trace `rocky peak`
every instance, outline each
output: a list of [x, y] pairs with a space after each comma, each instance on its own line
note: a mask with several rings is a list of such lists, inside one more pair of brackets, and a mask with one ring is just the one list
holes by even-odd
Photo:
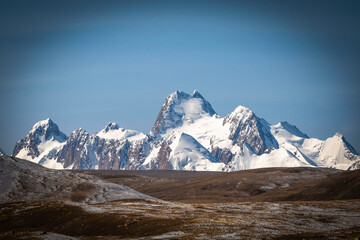
[[45, 119], [47, 120], [43, 120], [36, 123], [31, 130], [28, 135], [33, 138], [45, 138], [42, 140], [48, 140], [54, 137], [57, 141], [62, 142], [66, 140], [66, 135], [60, 131], [57, 125], [49, 118]]
[[254, 153], [259, 155], [261, 154], [270, 152], [273, 148], [278, 148], [278, 144], [276, 140], [272, 134], [271, 135], [269, 124], [265, 121], [257, 117], [249, 108], [242, 106], [238, 106], [235, 110], [224, 118], [223, 125], [228, 125], [230, 132], [229, 139], [233, 141], [233, 143], [241, 147], [245, 144], [249, 146]]
[[189, 98], [190, 95], [182, 91], [176, 91], [172, 93], [165, 99], [169, 99], [167, 100], [174, 102], [172, 101], [182, 100], [180, 99], [185, 99]]
[[335, 135], [326, 139], [323, 143], [322, 148], [320, 154], [321, 159], [327, 166], [332, 167], [336, 167], [342, 169], [346, 169], [349, 167], [345, 165], [352, 164], [357, 161], [360, 161], [360, 157], [358, 153], [347, 141], [342, 134], [336, 133]]
[[334, 138], [335, 137], [342, 139], [344, 137], [343, 134], [339, 133], [341, 132], [337, 132], [334, 134]]
[[240, 106], [236, 107], [234, 111], [227, 115], [224, 119], [224, 120], [223, 124], [230, 123], [234, 123], [236, 124], [240, 122], [245, 122], [250, 119], [256, 118], [252, 110], [246, 107], [239, 105]]
[[347, 151], [354, 155], [359, 155], [359, 154], [354, 148], [345, 138], [340, 132], [336, 132], [332, 138], [335, 139], [336, 139], [342, 143]]
[[49, 126], [54, 125], [54, 122], [49, 118], [47, 118], [47, 119], [39, 121], [33, 125], [33, 127], [31, 131], [29, 132], [32, 132], [41, 127], [45, 127]]
[[45, 119], [47, 120], [43, 120], [36, 123], [25, 137], [19, 141], [17, 143], [14, 148], [13, 155], [16, 156], [22, 149], [26, 149], [27, 155], [33, 159], [36, 157], [38, 157], [41, 151], [38, 148], [40, 144], [50, 140], [61, 143], [66, 141], [67, 136], [59, 130], [58, 126], [49, 118]]
[[199, 96], [199, 97], [203, 98], [201, 94], [196, 90], [194, 90], [192, 94], [193, 97]]
[[108, 132], [112, 130], [116, 130], [120, 129], [119, 125], [113, 122], [109, 122], [104, 129], [104, 132]]
[[175, 128], [181, 126], [185, 122], [192, 122], [204, 116], [212, 116], [216, 113], [209, 102], [205, 100], [199, 92], [195, 90], [192, 94], [184, 93], [186, 92], [178, 91], [174, 92], [167, 97], [159, 113], [156, 121], [152, 129], [152, 133], [165, 133], [167, 129]]
[[75, 130], [70, 133], [69, 139], [75, 139], [80, 138], [84, 136], [88, 136], [90, 134], [87, 131], [81, 128], [79, 128]]

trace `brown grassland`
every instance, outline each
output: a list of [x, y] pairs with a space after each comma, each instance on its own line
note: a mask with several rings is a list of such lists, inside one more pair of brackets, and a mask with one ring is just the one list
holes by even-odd
[[203, 172], [161, 171], [95, 171], [83, 170], [78, 172], [97, 176], [110, 182], [127, 186], [160, 200], [127, 199], [94, 204], [81, 203], [92, 186], [84, 183], [78, 185], [68, 201], [35, 201], [4, 203], [0, 205], [0, 239], [358, 239], [360, 235], [360, 170], [352, 171], [341, 171], [317, 168], [268, 168], [226, 173]]

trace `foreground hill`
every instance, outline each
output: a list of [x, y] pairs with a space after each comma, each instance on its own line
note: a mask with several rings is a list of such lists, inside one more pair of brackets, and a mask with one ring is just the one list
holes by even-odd
[[68, 171], [59, 171], [45, 168], [37, 164], [13, 157], [4, 156], [0, 156], [0, 203], [24, 201], [50, 201], [54, 200], [94, 203], [118, 200], [121, 199], [154, 199], [127, 187], [107, 182], [97, 177]]
[[311, 138], [296, 127], [284, 121], [274, 125], [257, 116], [251, 109], [239, 105], [233, 112], [224, 117], [217, 115], [211, 104], [196, 90], [192, 94], [176, 91], [166, 98], [152, 129], [147, 135], [134, 130], [127, 130], [114, 123], [110, 123], [100, 132], [91, 134], [81, 128], [74, 131], [68, 136], [61, 132], [58, 127], [50, 118], [36, 123], [27, 135], [16, 144], [13, 152], [14, 156], [28, 160], [50, 168], [63, 169], [104, 169], [115, 170], [124, 169], [131, 170], [152, 169], [175, 170], [216, 171], [231, 171], [269, 167], [304, 167], [308, 166], [333, 168], [345, 170], [351, 170], [360, 168], [360, 156], [341, 134], [337, 133], [325, 140]]

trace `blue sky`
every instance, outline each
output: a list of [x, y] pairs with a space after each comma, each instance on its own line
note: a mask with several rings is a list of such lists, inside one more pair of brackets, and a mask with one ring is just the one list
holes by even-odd
[[219, 115], [224, 116], [240, 105], [248, 106], [259, 116], [274, 124], [285, 120], [295, 125], [310, 136], [324, 139], [331, 136], [336, 132], [341, 132], [356, 149], [360, 152], [360, 115], [359, 111], [360, 69], [360, 1], [166, 1], [45, 1], [3, 1], [0, 13], [1, 22], [0, 45], [0, 104], [2, 112], [0, 119], [0, 147], [10, 154], [17, 140], [25, 136], [35, 122], [50, 117], [67, 136], [71, 131], [81, 127], [92, 133], [101, 130], [108, 122], [113, 121], [125, 128], [149, 132], [167, 95], [176, 90], [181, 90], [191, 93], [195, 88], [210, 102]]

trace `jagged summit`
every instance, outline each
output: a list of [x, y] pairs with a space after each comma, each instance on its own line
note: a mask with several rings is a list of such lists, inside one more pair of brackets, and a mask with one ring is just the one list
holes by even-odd
[[53, 125], [54, 123], [50, 118], [46, 118], [48, 119], [38, 121], [38, 122], [34, 124], [32, 130], [36, 129], [42, 126]]
[[30, 129], [29, 135], [33, 135], [38, 138], [43, 137], [45, 137], [45, 140], [48, 140], [53, 137], [57, 139], [59, 141], [61, 141], [67, 138], [65, 134], [61, 132], [56, 124], [49, 118], [46, 119], [35, 123], [31, 130]]
[[59, 131], [59, 129], [57, 125], [49, 118], [47, 118], [47, 119], [39, 121], [40, 122], [35, 123], [31, 130], [30, 130], [29, 134], [39, 135], [43, 135], [45, 132], [45, 138], [48, 139], [53, 135], [60, 135], [66, 138], [66, 135]]
[[245, 122], [249, 120], [250, 119], [257, 118], [253, 111], [248, 108], [241, 105], [239, 105], [239, 106], [235, 108], [233, 112], [232, 112], [226, 116], [225, 117], [223, 122], [224, 126], [226, 123], [235, 123], [237, 124]]
[[239, 114], [237, 113], [252, 115], [250, 114], [254, 114], [252, 110], [250, 108], [240, 105], [238, 106], [237, 106], [231, 114]]
[[49, 118], [48, 118], [34, 124], [34, 125], [28, 134], [16, 144], [13, 153], [14, 156], [18, 156], [20, 158], [28, 159], [32, 161], [37, 163], [40, 161], [44, 162], [47, 156], [53, 154], [52, 150], [60, 147], [67, 140], [67, 136], [59, 130], [58, 126]]
[[241, 147], [245, 144], [249, 146], [254, 153], [259, 155], [265, 153], [269, 153], [273, 149], [278, 148], [278, 144], [276, 140], [270, 131], [270, 127], [266, 121], [259, 118], [255, 115], [253, 111], [246, 107], [240, 105], [231, 113], [226, 116], [223, 121], [223, 125], [229, 125], [230, 133], [229, 139], [233, 140], [233, 143]]
[[[185, 101], [190, 101], [193, 99], [199, 99], [202, 101], [196, 102], [194, 100], [191, 102], [194, 107], [199, 107], [197, 110], [206, 112], [211, 115], [216, 114], [215, 110], [214, 110], [209, 102], [205, 100], [205, 98], [196, 90], [194, 90], [192, 94], [189, 94], [182, 91], [176, 91], [170, 94], [166, 99], [163, 106], [165, 105], [176, 104], [182, 104], [184, 100]], [[200, 106], [194, 106], [198, 104]]]
[[165, 133], [168, 129], [175, 128], [181, 126], [185, 122], [193, 122], [196, 120], [205, 116], [211, 116], [217, 114], [209, 102], [205, 100], [205, 99], [199, 92], [195, 90], [193, 94], [189, 94], [182, 91], [176, 91], [172, 93], [166, 98], [164, 103], [159, 113], [156, 121], [152, 129], [152, 133]]
[[192, 94], [192, 97], [196, 98], [200, 98], [204, 99], [204, 98], [200, 93], [199, 91], [195, 90], [194, 90]]
[[342, 133], [338, 132], [337, 131], [334, 135], [334, 137], [343, 138], [344, 137]]
[[118, 124], [114, 122], [109, 122], [104, 129], [104, 132], [109, 132], [111, 130], [118, 130], [120, 128]]
[[354, 148], [345, 138], [340, 132], [336, 132], [333, 137], [329, 138], [330, 139], [337, 139], [342, 142], [344, 146], [349, 152], [350, 153], [354, 155], [359, 155], [359, 154]]
[[36, 138], [43, 138], [40, 140], [48, 140], [54, 137], [56, 140], [61, 141], [67, 139], [66, 135], [59, 130], [58, 125], [53, 122], [50, 118], [45, 119], [34, 124], [28, 135], [30, 136], [34, 136]]
[[95, 135], [101, 138], [109, 140], [124, 140], [126, 139], [130, 141], [134, 140], [138, 140], [144, 138], [145, 136], [144, 134], [139, 132], [135, 130], [129, 130], [122, 128], [117, 124], [113, 122], [110, 122], [105, 126], [106, 127]]
[[86, 130], [82, 128], [77, 128], [79, 129], [76, 129], [71, 132], [69, 137], [75, 136], [83, 134], [88, 134]]

